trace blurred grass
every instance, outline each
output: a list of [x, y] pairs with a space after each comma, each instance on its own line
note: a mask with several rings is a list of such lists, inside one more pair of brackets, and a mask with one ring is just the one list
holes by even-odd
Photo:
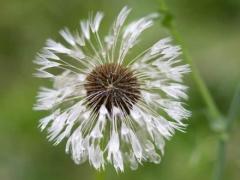
[[[61, 0], [46, 1], [42, 0], [0, 0], [0, 6], [0, 180], [36, 180], [40, 179], [51, 180], [77, 179], [90, 180], [94, 178], [96, 172], [86, 164], [79, 166], [74, 165], [69, 156], [64, 153], [64, 143], [57, 147], [53, 147], [46, 139], [44, 133], [40, 133], [37, 127], [38, 119], [45, 114], [32, 111], [32, 105], [35, 101], [36, 92], [39, 86], [46, 82], [31, 77], [35, 67], [32, 62], [36, 53], [41, 48], [48, 37], [58, 38], [57, 31], [67, 25], [72, 29], [77, 28], [79, 20], [86, 17], [89, 10], [103, 10], [106, 14], [103, 33], [106, 31], [113, 18], [126, 3], [134, 9], [132, 19], [137, 16], [142, 16], [150, 12], [158, 10], [157, 0], [146, 1], [142, 0], [111, 0], [88, 1], [76, 0], [67, 1]], [[199, 68], [202, 75], [222, 112], [227, 112], [234, 90], [240, 79], [240, 0], [204, 0], [200, 1], [182, 0], [169, 0], [167, 2], [176, 19], [178, 29], [182, 35], [194, 60]], [[205, 108], [190, 78], [186, 79], [190, 85], [190, 92], [189, 107], [193, 112], [193, 116], [189, 121], [189, 126], [186, 133], [177, 133], [173, 139], [167, 143], [165, 154], [160, 165], [145, 164], [136, 171], [127, 170], [124, 174], [116, 174], [112, 168], [108, 166], [106, 174], [107, 179], [125, 179], [152, 180], [163, 179], [192, 180], [211, 179], [216, 156], [217, 138], [210, 130]], [[240, 166], [239, 121], [235, 121], [227, 150], [227, 162], [224, 179], [229, 180], [238, 180], [240, 176]], [[145, 46], [167, 33], [157, 25], [154, 30], [146, 34], [142, 43]]]

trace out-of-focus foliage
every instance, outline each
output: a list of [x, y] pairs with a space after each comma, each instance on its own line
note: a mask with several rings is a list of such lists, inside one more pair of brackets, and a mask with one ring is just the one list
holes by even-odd
[[[49, 1], [43, 0], [0, 0], [0, 7], [0, 180], [63, 180], [67, 179], [76, 180], [90, 180], [95, 178], [95, 171], [86, 164], [78, 166], [73, 163], [69, 156], [65, 155], [63, 142], [59, 147], [54, 147], [45, 139], [45, 134], [40, 132], [37, 127], [39, 118], [44, 116], [45, 113], [33, 112], [32, 108], [38, 86], [46, 83], [32, 77], [35, 68], [32, 62], [36, 53], [41, 48], [48, 37], [59, 38], [57, 32], [66, 25], [71, 29], [78, 28], [79, 20], [87, 16], [89, 11], [103, 10], [106, 15], [104, 21], [102, 33], [106, 33], [112, 19], [124, 5], [128, 5], [134, 9], [130, 19], [154, 11], [158, 11], [158, 0], [90, 0], [86, 1], [82, 0], [53, 0]], [[240, 0], [203, 0], [199, 1], [185, 0], [169, 0], [167, 2], [176, 19], [177, 27], [182, 35], [189, 50], [221, 111], [226, 113], [234, 91], [240, 80]], [[187, 80], [190, 86], [189, 109], [193, 110], [193, 115], [189, 122], [187, 133], [177, 133], [171, 141], [167, 143], [165, 155], [160, 165], [145, 164], [136, 171], [127, 170], [124, 174], [116, 174], [112, 167], [107, 167], [106, 179], [157, 180], [161, 179], [174, 180], [193, 180], [212, 179], [212, 173], [216, 157], [217, 143], [217, 136], [210, 130], [207, 112], [190, 76]], [[228, 180], [240, 180], [240, 142], [239, 122], [235, 121], [227, 148], [227, 159], [224, 178]], [[146, 34], [148, 41], [142, 41], [143, 47], [152, 42], [168, 33], [159, 25]]]

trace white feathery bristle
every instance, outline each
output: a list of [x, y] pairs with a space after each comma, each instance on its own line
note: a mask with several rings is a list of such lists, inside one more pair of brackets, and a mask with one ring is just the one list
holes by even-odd
[[90, 39], [90, 24], [88, 20], [84, 20], [86, 21], [81, 21], [80, 24], [82, 32], [85, 38], [88, 40]]
[[70, 54], [71, 52], [71, 50], [67, 48], [63, 45], [60, 43], [58, 43], [53, 40], [49, 39], [50, 40], [47, 40], [45, 49], [53, 51], [57, 53], [59, 53]]
[[99, 28], [101, 22], [104, 16], [105, 15], [101, 12], [97, 12], [94, 19], [90, 22], [90, 26], [93, 33], [97, 32]]
[[75, 46], [76, 44], [75, 39], [71, 33], [68, 28], [64, 28], [66, 29], [62, 30], [59, 32], [61, 35], [70, 45]]
[[126, 6], [123, 8], [122, 9], [119, 14], [117, 18], [115, 23], [115, 27], [118, 28], [123, 25], [127, 17], [131, 11], [131, 9]]
[[36, 73], [34, 73], [34, 76], [40, 78], [52, 78], [56, 77], [52, 74], [42, 69], [38, 69]]

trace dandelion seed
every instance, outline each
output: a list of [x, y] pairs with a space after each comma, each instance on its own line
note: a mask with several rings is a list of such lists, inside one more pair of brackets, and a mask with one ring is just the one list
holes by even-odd
[[183, 120], [188, 118], [191, 114], [184, 106], [182, 101], [188, 98], [186, 93], [187, 87], [183, 84], [183, 76], [190, 71], [188, 65], [184, 65], [177, 57], [182, 53], [180, 47], [172, 45], [170, 38], [161, 39], [133, 59], [127, 57], [130, 50], [139, 42], [139, 38], [142, 33], [153, 25], [156, 14], [152, 14], [132, 22], [128, 26], [123, 26], [131, 10], [125, 6], [118, 15], [107, 36], [101, 37], [98, 32], [104, 15], [98, 11], [94, 17], [92, 13], [88, 20], [81, 21], [78, 32], [72, 33], [66, 28], [59, 33], [65, 41], [65, 45], [48, 39], [46, 45], [33, 62], [40, 66], [35, 75], [41, 78], [48, 78], [54, 83], [52, 88], [41, 88], [37, 97], [37, 102], [34, 107], [37, 110], [47, 110], [53, 113], [41, 119], [39, 125], [42, 130], [47, 129], [48, 139], [56, 145], [66, 138], [66, 153], [69, 153], [76, 164], [80, 164], [88, 160], [91, 165], [98, 170], [104, 169], [107, 162], [111, 163], [117, 171], [124, 171], [124, 165], [136, 170], [138, 165], [146, 161], [159, 163], [164, 152], [165, 140], [170, 138], [176, 130], [184, 131], [185, 125]]

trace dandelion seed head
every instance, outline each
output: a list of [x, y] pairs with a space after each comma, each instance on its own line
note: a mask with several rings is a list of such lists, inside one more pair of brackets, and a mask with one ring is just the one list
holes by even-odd
[[59, 32], [64, 41], [59, 42], [49, 39], [34, 61], [39, 67], [35, 73], [35, 77], [50, 79], [53, 83], [53, 87], [41, 87], [37, 96], [37, 101], [34, 106], [34, 110], [46, 110], [52, 112], [40, 120], [39, 129], [47, 131], [47, 138], [56, 145], [66, 139], [66, 153], [70, 154], [76, 165], [88, 161], [95, 169], [100, 170], [104, 169], [107, 163], [112, 164], [116, 171], [124, 171], [125, 167], [129, 167], [134, 170], [141, 164], [147, 161], [159, 164], [164, 153], [165, 140], [169, 140], [177, 130], [184, 131], [186, 126], [184, 120], [189, 118], [192, 113], [185, 108], [184, 101], [188, 98], [187, 87], [183, 82], [184, 75], [190, 71], [189, 65], [183, 64], [180, 58], [181, 48], [172, 44], [170, 38], [160, 39], [150, 47], [133, 57], [128, 56], [131, 50], [138, 44], [142, 33], [153, 26], [157, 14], [151, 14], [131, 22], [127, 26], [126, 21], [131, 11], [129, 7], [124, 7], [117, 16], [107, 35], [103, 36], [99, 33], [104, 16], [103, 12], [90, 13], [89, 18], [81, 21], [78, 30], [72, 33], [69, 29], [65, 28]]

